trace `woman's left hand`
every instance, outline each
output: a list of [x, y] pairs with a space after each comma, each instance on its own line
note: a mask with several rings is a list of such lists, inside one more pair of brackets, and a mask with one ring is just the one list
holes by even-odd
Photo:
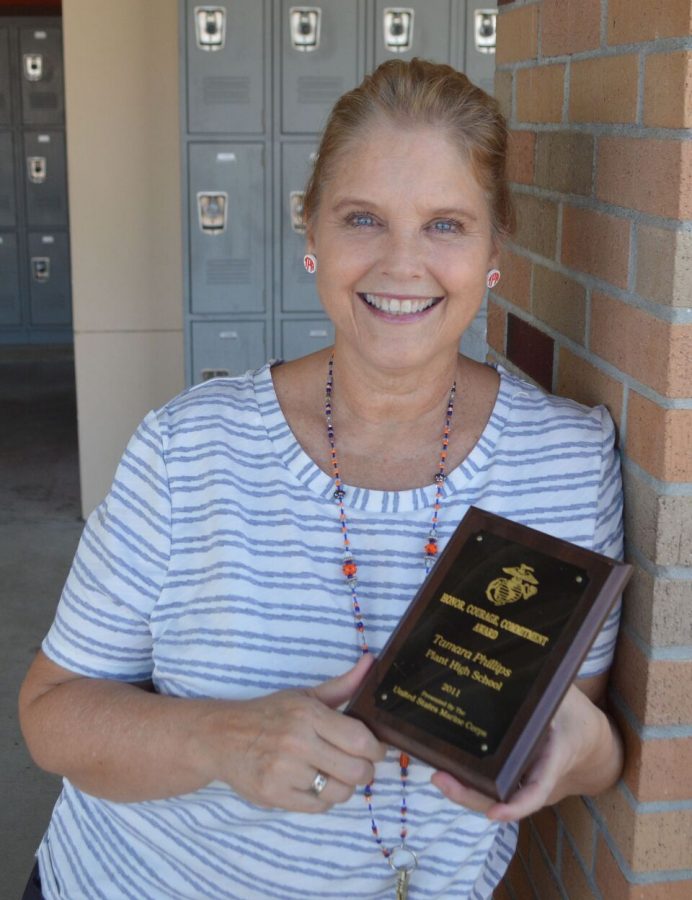
[[468, 808], [485, 814], [488, 818], [499, 821], [514, 821], [527, 817], [547, 805], [551, 805], [571, 794], [595, 794], [611, 786], [618, 778], [622, 768], [622, 746], [620, 738], [608, 716], [588, 698], [599, 696], [605, 684], [606, 676], [600, 676], [570, 687], [557, 711], [536, 758], [523, 777], [521, 785], [507, 802], [501, 803], [460, 782], [448, 773], [438, 770], [430, 780], [449, 799]]

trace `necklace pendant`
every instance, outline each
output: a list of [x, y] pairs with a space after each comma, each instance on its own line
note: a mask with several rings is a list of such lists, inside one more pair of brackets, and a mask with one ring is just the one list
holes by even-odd
[[408, 890], [411, 874], [411, 870], [402, 870], [398, 873], [396, 885], [396, 900], [407, 900], [408, 896]]
[[396, 900], [407, 900], [408, 896], [408, 890], [411, 876], [417, 865], [417, 858], [415, 853], [403, 843], [398, 847], [394, 848], [388, 858], [389, 864], [396, 874]]

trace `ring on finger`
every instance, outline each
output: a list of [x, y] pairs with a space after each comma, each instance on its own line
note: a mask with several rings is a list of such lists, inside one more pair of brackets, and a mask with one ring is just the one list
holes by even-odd
[[311, 784], [309, 789], [315, 796], [319, 796], [325, 788], [328, 781], [328, 777], [320, 771], [317, 772]]

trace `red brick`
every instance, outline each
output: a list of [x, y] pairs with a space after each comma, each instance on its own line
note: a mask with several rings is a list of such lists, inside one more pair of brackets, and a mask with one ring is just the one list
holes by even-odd
[[557, 220], [557, 207], [555, 203], [545, 199], [521, 193], [514, 193], [513, 197], [517, 214], [517, 227], [514, 239], [515, 243], [523, 247], [549, 259], [554, 259], [556, 248]]
[[563, 842], [561, 876], [562, 885], [570, 900], [593, 900], [595, 895], [590, 886], [586, 874], [568, 842]]
[[516, 119], [522, 122], [541, 123], [560, 122], [562, 118], [565, 64], [553, 64], [520, 69], [516, 74]]
[[596, 191], [599, 199], [618, 205], [666, 217], [686, 219], [692, 217], [692, 141], [664, 140], [615, 137], [604, 137], [599, 141], [597, 153], [597, 174]]
[[604, 373], [587, 360], [575, 355], [565, 347], [561, 347], [559, 355], [558, 376], [555, 392], [562, 396], [568, 397], [588, 406], [605, 405], [612, 417], [619, 432], [622, 412], [623, 388], [622, 384]]
[[533, 840], [530, 845], [529, 858], [529, 873], [535, 889], [537, 897], [541, 900], [562, 900], [562, 895], [558, 888], [554, 874], [535, 840]]
[[637, 108], [638, 61], [636, 53], [619, 56], [609, 56], [576, 61], [572, 62], [569, 113], [570, 122], [582, 122], [631, 123], [636, 122]]
[[601, 838], [598, 845], [596, 869], [596, 880], [604, 900], [688, 900], [692, 894], [692, 880], [686, 879], [682, 881], [665, 881], [649, 884], [632, 884], [626, 879], [605, 840]]
[[501, 65], [518, 61], [536, 58], [538, 41], [538, 6], [535, 4], [503, 12], [498, 18], [498, 24], [496, 58], [496, 64]]
[[499, 267], [502, 274], [501, 280], [495, 288], [495, 292], [517, 306], [527, 311], [530, 307], [531, 297], [531, 281], [532, 263], [528, 258], [513, 252], [506, 245], [501, 251]]
[[622, 288], [626, 288], [629, 268], [630, 226], [629, 221], [587, 209], [565, 206], [564, 210], [561, 259], [565, 265], [586, 272]]
[[626, 444], [626, 453], [641, 467], [660, 480], [678, 482], [692, 481], [692, 409], [665, 409], [634, 391], [630, 391]]
[[507, 164], [507, 177], [510, 182], [533, 185], [534, 175], [534, 152], [536, 140], [535, 132], [528, 131], [511, 131], [509, 138]]
[[600, 24], [601, 0], [543, 0], [542, 11], [542, 38], [541, 51], [543, 56], [548, 56], [579, 53], [591, 49], [596, 49], [600, 43]]
[[591, 316], [591, 351], [664, 396], [688, 398], [692, 384], [692, 325], [671, 324], [650, 315], [642, 310], [599, 292], [595, 292], [592, 299]]
[[[584, 862], [590, 869], [593, 865], [595, 841], [595, 822], [583, 799], [577, 796], [571, 796], [560, 802], [558, 812], [565, 829]], [[563, 840], [563, 848], [567, 842]]]
[[608, 0], [608, 23], [607, 40], [611, 44], [633, 43], [667, 37], [681, 37], [690, 35], [691, 11], [689, 0], [640, 0], [636, 2], [629, 0]]
[[542, 132], [537, 136], [535, 170], [535, 181], [537, 186], [565, 193], [589, 195], [592, 189], [592, 177], [594, 150], [594, 140], [592, 135], [575, 132]]
[[531, 378], [548, 391], [552, 389], [552, 379], [554, 344], [553, 339], [530, 324], [510, 313], [508, 317], [507, 342], [507, 358]]
[[651, 54], [646, 57], [645, 80], [644, 125], [672, 128], [692, 128], [692, 53], [684, 51], [657, 54]]
[[532, 309], [534, 315], [552, 328], [576, 342], [583, 345], [585, 340], [586, 300], [586, 292], [582, 285], [562, 274], [536, 264], [534, 270]]

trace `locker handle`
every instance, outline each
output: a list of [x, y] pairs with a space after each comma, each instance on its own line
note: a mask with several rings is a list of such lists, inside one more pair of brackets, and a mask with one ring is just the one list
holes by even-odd
[[31, 264], [32, 274], [35, 281], [40, 283], [44, 283], [48, 281], [50, 277], [50, 257], [31, 257]]
[[393, 53], [402, 53], [410, 50], [413, 42], [414, 18], [414, 8], [385, 8], [384, 13], [384, 42], [386, 50]]
[[197, 192], [199, 226], [204, 234], [215, 235], [222, 234], [226, 230], [227, 220], [228, 194], [224, 192]]
[[36, 82], [42, 79], [44, 70], [43, 59], [43, 54], [23, 54], [24, 69], [24, 73], [27, 80], [31, 82]]
[[27, 157], [28, 176], [31, 183], [40, 184], [46, 182], [47, 172], [47, 161], [45, 157]]
[[229, 377], [230, 373], [229, 370], [225, 369], [205, 368], [201, 370], [201, 380], [206, 381], [218, 377]]
[[327, 338], [327, 329], [310, 329], [309, 333], [309, 337], [314, 338]]
[[475, 14], [474, 37], [475, 47], [476, 51], [488, 54], [495, 53], [496, 47], [496, 35], [497, 13], [496, 9], [476, 9]]
[[289, 204], [291, 224], [292, 230], [297, 233], [303, 235], [306, 231], [306, 224], [303, 215], [304, 191], [291, 191], [289, 197]]
[[218, 337], [221, 339], [231, 339], [235, 340], [239, 339], [238, 331], [220, 331]]
[[221, 50], [225, 47], [226, 25], [226, 10], [222, 7], [204, 6], [206, 7], [195, 7], [194, 12], [197, 47], [202, 50], [210, 52]]
[[319, 48], [321, 27], [321, 9], [316, 7], [291, 7], [289, 13], [291, 43], [294, 49], [300, 52], [310, 52]]

